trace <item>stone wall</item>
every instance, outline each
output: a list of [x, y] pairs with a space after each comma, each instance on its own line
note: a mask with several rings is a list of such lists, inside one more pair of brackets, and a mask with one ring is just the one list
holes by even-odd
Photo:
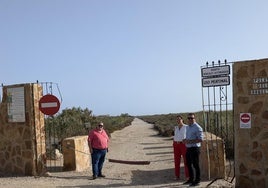
[[[259, 60], [236, 62], [233, 65], [233, 92], [234, 114], [235, 138], [235, 165], [236, 187], [247, 188], [263, 188], [268, 187], [268, 58]], [[242, 114], [247, 114], [247, 116], [242, 116]]]
[[39, 175], [45, 171], [45, 140], [44, 119], [44, 115], [39, 110], [39, 100], [42, 95], [42, 87], [37, 84], [16, 84], [18, 85], [3, 86], [3, 97], [0, 106], [0, 173], [7, 175]]
[[87, 169], [91, 166], [91, 159], [87, 140], [87, 136], [75, 136], [77, 137], [72, 137], [64, 139], [62, 143], [63, 157], [64, 157], [63, 170], [66, 171], [83, 171]]

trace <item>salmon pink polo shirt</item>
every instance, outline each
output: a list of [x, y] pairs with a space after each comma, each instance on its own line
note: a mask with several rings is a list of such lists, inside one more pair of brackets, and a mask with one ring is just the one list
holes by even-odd
[[102, 130], [100, 131], [96, 129], [93, 130], [89, 133], [88, 140], [91, 144], [91, 147], [95, 149], [104, 149], [108, 148], [108, 144], [109, 138], [105, 130]]

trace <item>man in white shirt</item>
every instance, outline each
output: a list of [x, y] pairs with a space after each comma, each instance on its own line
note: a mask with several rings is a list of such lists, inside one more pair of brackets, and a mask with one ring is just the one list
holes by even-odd
[[181, 157], [183, 158], [184, 164], [185, 179], [188, 179], [189, 177], [189, 172], [186, 163], [186, 146], [184, 142], [183, 144], [183, 141], [186, 137], [186, 129], [187, 125], [183, 123], [183, 119], [181, 115], [178, 115], [177, 118], [177, 124], [174, 129], [173, 147], [174, 151], [174, 155], [175, 171], [175, 175], [177, 180], [181, 179], [180, 178], [180, 169]]

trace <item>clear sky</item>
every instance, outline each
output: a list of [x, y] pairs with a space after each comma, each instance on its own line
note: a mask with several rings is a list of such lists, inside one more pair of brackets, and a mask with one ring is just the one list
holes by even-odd
[[0, 82], [5, 85], [40, 82], [52, 82], [58, 84], [63, 99], [61, 109], [76, 107], [89, 108], [96, 115], [119, 115], [124, 112], [133, 115], [146, 115], [196, 111], [202, 110], [202, 97], [201, 74], [200, 68], [206, 63], [225, 59], [229, 62], [267, 58], [268, 30], [268, 0], [251, 1], [247, 0], [224, 0], [220, 1], [210, 0], [0, 0]]

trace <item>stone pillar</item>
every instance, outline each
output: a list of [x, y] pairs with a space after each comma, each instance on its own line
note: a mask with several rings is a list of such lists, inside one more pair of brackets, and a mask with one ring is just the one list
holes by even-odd
[[[238, 62], [233, 63], [233, 92], [234, 114], [235, 140], [235, 167], [236, 187], [247, 188], [263, 188], [268, 187], [268, 59], [260, 59], [262, 60], [257, 60]], [[245, 113], [251, 115], [250, 119], [246, 118], [246, 119], [241, 118], [240, 115]]]
[[3, 86], [3, 97], [0, 106], [0, 172], [4, 174], [17, 175], [41, 175], [45, 170], [45, 140], [44, 119], [44, 115], [39, 110], [39, 100], [42, 94], [42, 87], [37, 84], [16, 84], [18, 85]]
[[63, 168], [64, 171], [83, 171], [89, 168], [91, 164], [91, 156], [90, 156], [88, 144], [87, 140], [87, 136], [75, 136], [77, 137], [72, 137], [64, 139], [62, 143], [62, 148], [64, 161]]

